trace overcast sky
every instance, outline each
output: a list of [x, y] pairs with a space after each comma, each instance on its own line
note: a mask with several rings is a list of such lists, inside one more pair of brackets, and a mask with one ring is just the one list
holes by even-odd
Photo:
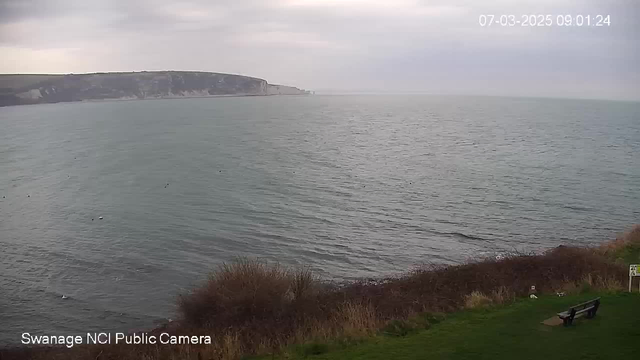
[[[0, 73], [75, 73], [105, 71], [192, 70], [234, 73], [260, 77], [269, 81], [315, 90], [332, 89], [337, 90], [547, 96], [627, 99], [640, 100], [640, 0], [259, 0], [58, 0], [0, 0]], [[610, 15], [611, 27], [480, 27], [478, 19], [480, 14], [514, 14], [518, 20], [524, 14], [551, 14], [555, 20], [557, 14]]]

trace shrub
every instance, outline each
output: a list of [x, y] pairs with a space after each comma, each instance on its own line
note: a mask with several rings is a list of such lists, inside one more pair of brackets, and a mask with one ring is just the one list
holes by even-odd
[[247, 322], [263, 319], [271, 319], [280, 317], [287, 303], [291, 301], [290, 290], [293, 278], [289, 270], [277, 264], [269, 264], [264, 262], [239, 259], [231, 264], [224, 264], [209, 276], [207, 283], [190, 294], [179, 298], [179, 308], [186, 323], [195, 326], [203, 326], [207, 327], [223, 325], [231, 326]]
[[222, 339], [221, 354], [221, 360], [234, 360], [239, 358], [242, 356], [243, 352], [239, 337], [237, 333], [232, 333], [228, 334], [225, 334]]
[[631, 263], [640, 262], [640, 225], [635, 225], [631, 230], [618, 237], [613, 241], [607, 242], [601, 245], [597, 249], [598, 251], [613, 260], [626, 265]]
[[492, 291], [491, 295], [490, 297], [493, 303], [499, 304], [503, 304], [514, 301], [515, 299], [515, 294], [505, 286], [500, 286], [500, 287]]
[[489, 307], [493, 302], [491, 298], [480, 292], [475, 291], [470, 294], [465, 296], [465, 300], [464, 304], [465, 308], [471, 309]]
[[304, 267], [293, 273], [291, 287], [291, 292], [292, 292], [294, 301], [302, 301], [308, 298], [313, 296], [318, 281], [309, 267]]
[[337, 312], [335, 320], [342, 333], [342, 335], [352, 339], [357, 339], [369, 336], [375, 333], [380, 328], [380, 322], [377, 317], [374, 307], [369, 303], [364, 304], [355, 302], [348, 302], [339, 306]]

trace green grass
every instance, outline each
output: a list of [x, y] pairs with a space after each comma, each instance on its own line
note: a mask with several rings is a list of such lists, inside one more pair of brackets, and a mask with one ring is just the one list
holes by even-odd
[[612, 260], [618, 263], [622, 263], [626, 265], [633, 264], [640, 264], [640, 225], [636, 225], [631, 230], [624, 234], [615, 241], [603, 244], [607, 256]]
[[640, 264], [640, 243], [634, 243], [626, 246], [622, 248], [615, 253], [615, 256], [617, 260], [627, 265], [632, 264]]
[[[290, 350], [282, 358], [295, 359], [381, 359], [486, 359], [490, 360], [505, 359], [534, 359], [538, 360], [559, 359], [638, 359], [640, 355], [640, 295], [624, 293], [587, 294], [565, 297], [544, 297], [534, 300], [527, 299], [505, 307], [481, 310], [466, 311], [450, 315], [444, 321], [425, 330], [414, 332], [402, 337], [382, 335], [356, 345], [333, 344], [322, 347], [322, 351], [304, 351], [304, 345]], [[602, 296], [602, 304], [595, 319], [577, 319], [572, 327], [549, 327], [540, 322], [571, 306], [598, 296]], [[318, 344], [314, 343], [313, 348], [319, 348]]]

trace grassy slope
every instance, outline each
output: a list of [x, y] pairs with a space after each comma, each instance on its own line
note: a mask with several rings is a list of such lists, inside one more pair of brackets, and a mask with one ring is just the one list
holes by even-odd
[[[640, 294], [616, 294], [603, 294], [601, 307], [596, 318], [588, 320], [579, 319], [572, 327], [566, 328], [562, 326], [552, 327], [541, 324], [543, 320], [568, 307], [597, 296], [593, 294], [586, 294], [559, 298], [548, 296], [533, 300], [520, 301], [513, 305], [496, 309], [466, 311], [452, 315], [443, 322], [429, 329], [404, 337], [379, 337], [359, 345], [342, 348], [335, 347], [325, 354], [305, 357], [315, 359], [492, 359], [620, 359], [637, 357], [640, 339]], [[304, 358], [305, 347], [301, 347], [289, 356], [296, 358]]]
[[617, 261], [626, 265], [633, 264], [640, 264], [640, 242], [636, 243], [633, 243], [621, 248], [615, 252], [612, 256]]
[[[309, 356], [312, 351], [311, 345], [301, 346], [286, 354], [288, 358], [311, 358], [315, 360], [350, 359], [499, 359], [610, 359], [637, 358], [640, 339], [640, 294], [617, 293], [587, 294], [564, 297], [545, 296], [535, 300], [522, 300], [510, 306], [491, 309], [459, 312], [449, 316], [446, 321], [431, 328], [405, 337], [379, 337], [356, 346], [345, 347], [329, 346], [330, 352], [321, 355]], [[562, 326], [552, 327], [541, 324], [543, 320], [568, 307], [598, 296], [602, 296], [602, 305], [596, 318], [588, 320], [580, 319], [572, 327], [566, 328]], [[640, 264], [640, 243], [638, 239], [640, 228], [635, 227], [635, 240], [612, 246], [606, 253], [611, 260], [625, 265]], [[319, 347], [324, 351], [327, 347]]]

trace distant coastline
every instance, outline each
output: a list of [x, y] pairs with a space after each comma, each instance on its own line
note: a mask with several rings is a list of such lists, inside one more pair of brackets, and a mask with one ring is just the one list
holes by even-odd
[[0, 106], [24, 105], [50, 103], [116, 100], [132, 100], [247, 96], [296, 95], [309, 95], [310, 91], [291, 86], [270, 84], [266, 80], [248, 76], [207, 72], [177, 71], [160, 71], [144, 72], [71, 74], [61, 75], [35, 74], [0, 74]]

